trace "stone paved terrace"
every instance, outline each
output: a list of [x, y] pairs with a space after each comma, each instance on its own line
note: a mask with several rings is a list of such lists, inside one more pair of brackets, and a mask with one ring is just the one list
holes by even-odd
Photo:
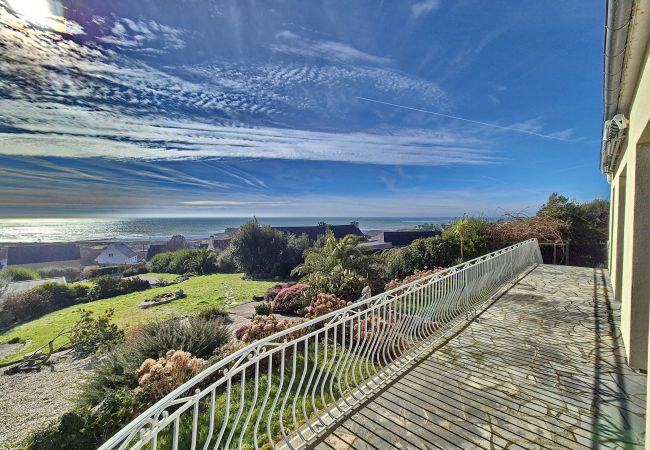
[[543, 265], [536, 268], [502, 296], [485, 308], [478, 318], [440, 342], [425, 356], [373, 397], [354, 410], [313, 446], [319, 449], [513, 448], [643, 448], [646, 376], [626, 367], [619, 331], [619, 305], [613, 303], [606, 272], [598, 269]]

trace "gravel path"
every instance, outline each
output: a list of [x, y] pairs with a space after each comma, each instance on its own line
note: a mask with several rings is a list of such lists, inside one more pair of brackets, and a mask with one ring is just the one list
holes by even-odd
[[52, 356], [53, 366], [45, 367], [40, 372], [23, 373], [12, 375], [0, 375], [0, 445], [0, 449], [12, 448], [12, 444], [19, 442], [27, 436], [30, 432], [43, 427], [73, 408], [73, 403], [79, 391], [80, 383], [85, 373], [90, 370], [92, 359], [73, 359], [68, 352], [61, 352]]

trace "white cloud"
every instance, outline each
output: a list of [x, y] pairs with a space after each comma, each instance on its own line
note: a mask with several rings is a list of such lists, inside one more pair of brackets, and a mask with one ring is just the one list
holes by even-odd
[[396, 130], [349, 132], [329, 132], [267, 127], [227, 126], [167, 119], [163, 117], [147, 118], [134, 118], [109, 112], [94, 111], [79, 107], [43, 103], [36, 105], [28, 102], [0, 100], [0, 121], [9, 127], [19, 128], [30, 133], [0, 133], [0, 154], [31, 156], [94, 157], [124, 159], [184, 159], [230, 157], [272, 158], [398, 165], [422, 165], [429, 166], [446, 165], [487, 164], [499, 161], [487, 143], [471, 135], [460, 132], [425, 130]]
[[287, 30], [276, 33], [275, 38], [281, 43], [271, 45], [270, 49], [276, 52], [287, 54], [296, 55], [307, 58], [324, 59], [332, 61], [367, 63], [374, 64], [389, 64], [391, 59], [374, 55], [364, 52], [344, 43], [325, 40], [312, 40]]
[[[127, 18], [118, 18], [113, 21], [113, 25], [105, 31], [106, 34], [97, 38], [100, 42], [113, 45], [119, 48], [134, 51], [140, 51], [146, 53], [162, 53], [173, 50], [180, 50], [186, 47], [186, 43], [183, 37], [188, 33], [187, 31], [164, 25], [152, 20], [147, 21], [143, 20], [134, 21]], [[104, 25], [107, 21], [105, 20], [100, 24]]]
[[440, 0], [424, 0], [415, 3], [411, 5], [411, 14], [413, 18], [418, 18], [422, 15], [438, 9], [440, 5]]

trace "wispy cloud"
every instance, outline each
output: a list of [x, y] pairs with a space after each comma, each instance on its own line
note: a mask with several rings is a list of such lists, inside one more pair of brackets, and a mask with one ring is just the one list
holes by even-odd
[[362, 97], [356, 97], [361, 100], [398, 108], [405, 109], [422, 113], [469, 123], [502, 131], [508, 131], [521, 133], [542, 138], [563, 141], [568, 141], [573, 132], [571, 129], [563, 130], [558, 132], [544, 133], [539, 119], [537, 118], [509, 125], [501, 125], [453, 115], [440, 112], [431, 111], [413, 107]]
[[440, 0], [422, 0], [424, 1], [419, 1], [411, 5], [411, 14], [413, 18], [418, 18], [422, 15], [425, 15], [429, 13], [438, 9], [440, 5]]
[[275, 37], [278, 43], [271, 45], [270, 49], [277, 52], [305, 57], [314, 59], [347, 62], [355, 62], [375, 64], [387, 64], [391, 62], [390, 58], [381, 57], [364, 52], [344, 43], [325, 40], [314, 40], [303, 37], [289, 30], [285, 30], [276, 34]]
[[379, 164], [426, 165], [463, 165], [495, 163], [499, 161], [488, 143], [470, 134], [441, 130], [437, 131], [416, 129], [352, 132], [329, 132], [263, 127], [213, 125], [205, 123], [170, 120], [162, 117], [136, 119], [109, 112], [93, 111], [81, 107], [42, 103], [37, 105], [27, 102], [0, 100], [0, 122], [29, 133], [0, 133], [0, 154], [32, 156], [94, 157], [125, 159], [184, 159], [230, 157], [270, 158]]

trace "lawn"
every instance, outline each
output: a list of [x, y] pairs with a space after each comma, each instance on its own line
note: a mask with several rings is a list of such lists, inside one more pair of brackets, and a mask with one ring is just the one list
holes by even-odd
[[[0, 344], [19, 337], [22, 341], [29, 341], [29, 345], [16, 353], [0, 358], [0, 366], [20, 360], [24, 354], [36, 350], [45, 345], [63, 329], [73, 325], [79, 317], [77, 310], [82, 308], [95, 312], [102, 312], [110, 307], [115, 311], [114, 320], [122, 328], [139, 323], [196, 313], [206, 308], [216, 306], [227, 307], [226, 292], [230, 290], [234, 299], [233, 305], [251, 301], [254, 295], [262, 295], [265, 290], [277, 283], [270, 281], [262, 281], [242, 280], [242, 274], [215, 274], [194, 277], [176, 285], [161, 287], [73, 306], [53, 312], [33, 321], [18, 326], [0, 335]], [[182, 288], [188, 297], [176, 301], [147, 309], [138, 308], [138, 304], [160, 293], [174, 291]], [[147, 276], [176, 278], [167, 274], [147, 274]], [[54, 343], [57, 348], [67, 344], [64, 338]]]

